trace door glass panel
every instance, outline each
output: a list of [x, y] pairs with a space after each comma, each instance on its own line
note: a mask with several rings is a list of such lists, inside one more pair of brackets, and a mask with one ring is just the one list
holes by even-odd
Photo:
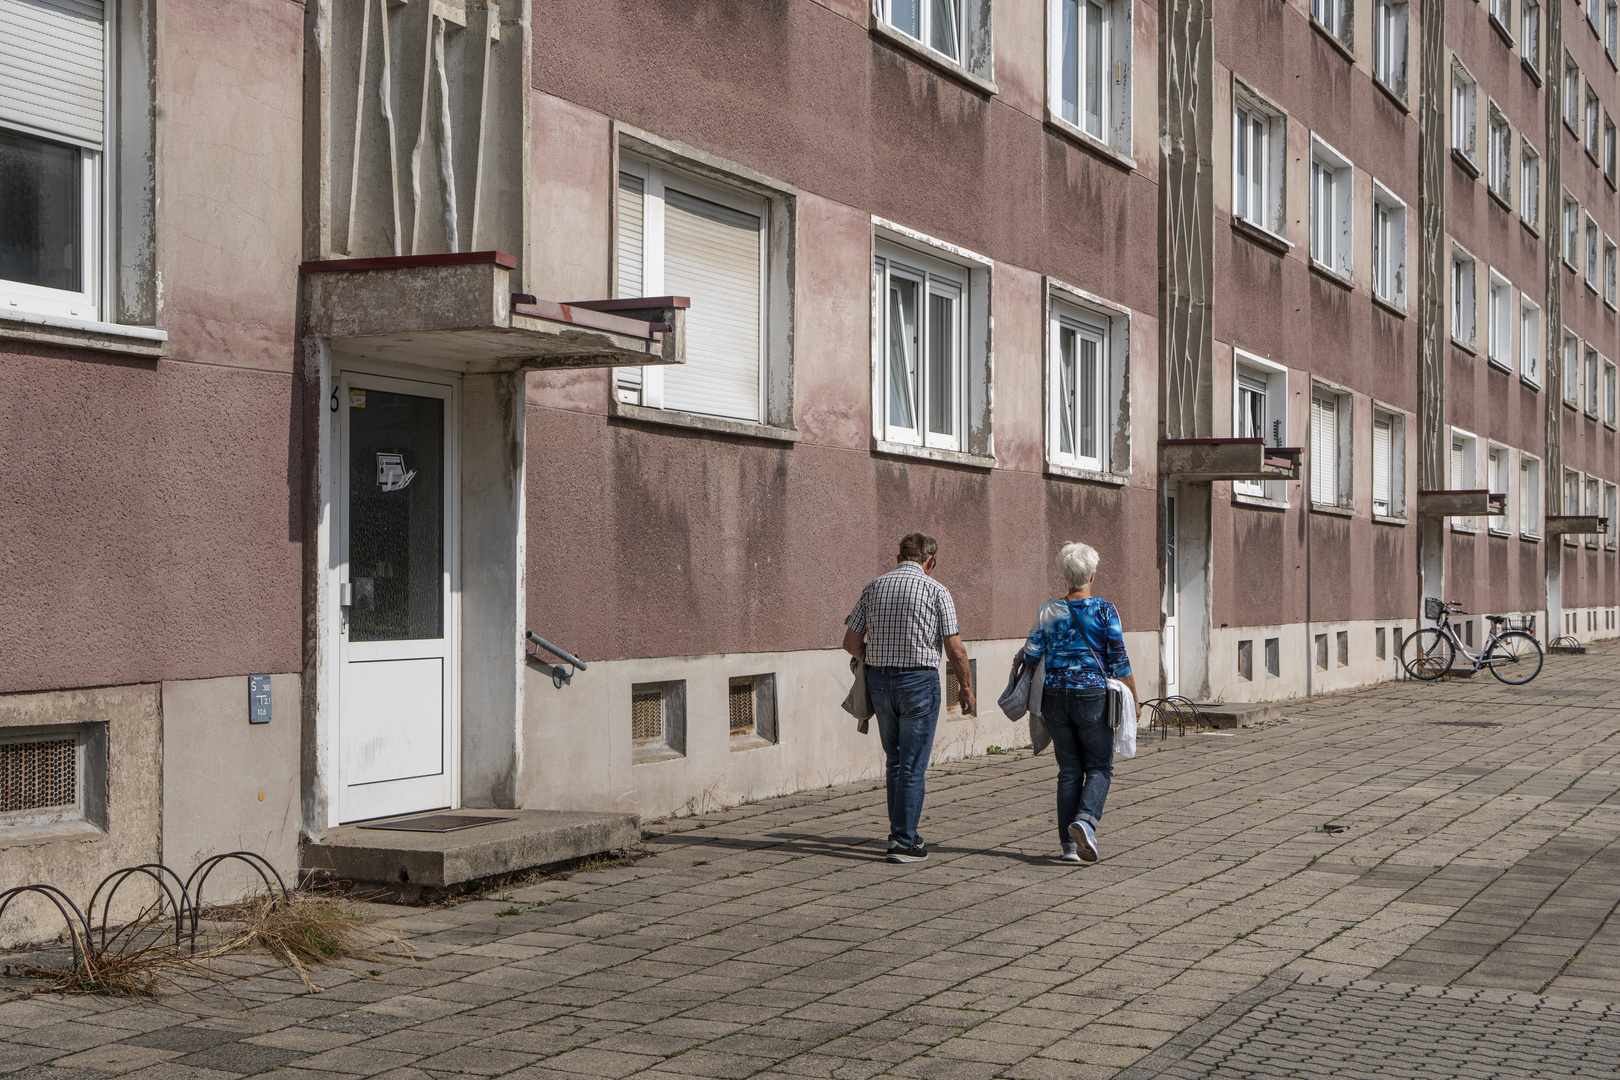
[[352, 594], [349, 623], [351, 642], [443, 638], [444, 510], [444, 400], [357, 387], [349, 391], [349, 569]]

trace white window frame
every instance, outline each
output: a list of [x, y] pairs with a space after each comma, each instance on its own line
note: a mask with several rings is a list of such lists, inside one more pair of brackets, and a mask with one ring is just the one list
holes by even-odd
[[1511, 208], [1512, 202], [1512, 168], [1513, 130], [1506, 117], [1493, 101], [1488, 101], [1488, 132], [1487, 181], [1490, 190]]
[[1539, 388], [1541, 384], [1541, 349], [1542, 339], [1540, 306], [1520, 291], [1519, 346], [1519, 371], [1522, 380], [1532, 386]]
[[968, 48], [965, 5], [964, 0], [943, 0], [947, 11], [954, 20], [954, 27], [945, 27], [948, 36], [954, 29], [954, 40], [949, 43], [949, 49], [941, 49], [935, 42], [934, 11], [935, 3], [931, 0], [912, 0], [917, 14], [916, 34], [895, 21], [894, 9], [896, 0], [878, 0], [875, 6], [878, 10], [878, 16], [884, 24], [928, 51], [939, 55], [957, 65], [965, 67]]
[[1580, 369], [1582, 353], [1582, 343], [1578, 336], [1570, 332], [1566, 328], [1563, 335], [1561, 361], [1563, 378], [1562, 399], [1565, 404], [1578, 405], [1580, 398]]
[[[1288, 368], [1253, 353], [1234, 348], [1232, 437], [1263, 437], [1267, 446], [1278, 447], [1288, 445]], [[1232, 481], [1232, 493], [1236, 501], [1281, 506], [1290, 506], [1288, 482], [1279, 480]], [[1252, 380], [1265, 395], [1265, 406], [1261, 420], [1264, 429], [1258, 433], [1248, 432], [1244, 410], [1244, 379]]]
[[1452, 61], [1450, 112], [1451, 149], [1467, 161], [1477, 175], [1478, 170], [1477, 139], [1478, 84], [1464, 64], [1454, 55]]
[[1473, 352], [1477, 344], [1477, 262], [1466, 250], [1453, 243], [1449, 281], [1450, 324], [1452, 341]]
[[1406, 277], [1407, 229], [1407, 208], [1405, 203], [1375, 179], [1372, 188], [1372, 235], [1371, 264], [1374, 294], [1382, 300], [1402, 310], [1407, 308]]
[[[1597, 476], [1587, 473], [1584, 479], [1584, 514], [1591, 516], [1601, 516], [1601, 506], [1603, 483]], [[1601, 534], [1588, 532], [1585, 536], [1585, 547], [1595, 549], [1601, 546], [1602, 540]]]
[[1373, 68], [1375, 80], [1403, 102], [1407, 100], [1408, 88], [1409, 22], [1410, 4], [1393, 0], [1375, 0], [1373, 12]]
[[1598, 0], [1577, 0], [1577, 4], [1584, 9], [1589, 27], [1594, 34], [1600, 34], [1598, 7]]
[[[904, 281], [915, 287], [915, 353], [911, 360], [914, 373], [907, 385], [913, 424], [909, 428], [895, 422], [894, 357], [887, 352], [882, 413], [885, 441], [961, 452], [965, 446], [967, 373], [966, 359], [969, 277], [967, 269], [897, 245], [878, 243], [874, 255], [874, 272], [881, 295], [882, 341], [891, 343], [893, 332], [890, 293], [894, 283]], [[952, 304], [952, 317], [946, 327], [950, 369], [945, 380], [950, 394], [950, 405], [936, 418], [929, 403], [936, 384], [929, 359], [941, 328], [935, 324], [931, 309], [936, 300]], [[930, 430], [936, 419], [949, 422], [949, 434]]]
[[1584, 217], [1585, 242], [1584, 249], [1584, 282], [1593, 293], [1599, 292], [1600, 286], [1599, 280], [1600, 268], [1601, 232], [1595, 219], [1589, 212]]
[[[1353, 509], [1353, 401], [1350, 394], [1337, 387], [1318, 382], [1312, 382], [1310, 408], [1311, 422], [1310, 505], [1314, 508]], [[1325, 411], [1319, 410], [1318, 399], [1333, 402], [1332, 430], [1323, 431], [1320, 427]], [[1319, 458], [1320, 451], [1331, 446], [1332, 461], [1324, 463]]]
[[1348, 282], [1353, 276], [1353, 208], [1354, 168], [1351, 162], [1318, 136], [1313, 135], [1311, 143], [1310, 197], [1311, 257], [1313, 263]]
[[[1477, 435], [1452, 426], [1448, 443], [1448, 489], [1453, 490], [1477, 490], [1479, 440]], [[1452, 531], [1463, 533], [1476, 533], [1478, 520], [1472, 516], [1450, 518]]]
[[1566, 50], [1564, 62], [1564, 100], [1563, 123], [1579, 138], [1579, 129], [1581, 101], [1580, 91], [1581, 75], [1579, 67]]
[[[1371, 511], [1375, 520], [1404, 521], [1407, 515], [1405, 483], [1406, 477], [1406, 415], [1398, 410], [1381, 407], [1375, 402], [1371, 412], [1372, 431], [1369, 446], [1369, 466], [1371, 473]], [[1376, 447], [1380, 424], [1389, 425], [1389, 452], [1386, 464], [1387, 475], [1384, 479], [1387, 486], [1386, 499], [1379, 500], [1379, 480]], [[1385, 504], [1380, 510], [1380, 501]]]
[[1486, 353], [1488, 362], [1508, 371], [1513, 371], [1512, 333], [1513, 329], [1513, 286], [1503, 275], [1491, 268], [1488, 279], [1487, 304], [1487, 346]]
[[1539, 206], [1540, 202], [1540, 156], [1527, 140], [1521, 140], [1520, 192], [1519, 205], [1521, 218], [1529, 227], [1538, 232], [1540, 228]]
[[[1578, 516], [1581, 512], [1581, 502], [1584, 486], [1582, 474], [1578, 470], [1564, 469], [1560, 508], [1565, 516]], [[1564, 546], [1578, 546], [1579, 540], [1575, 534], [1564, 534]]]
[[1578, 270], [1578, 261], [1580, 250], [1581, 211], [1578, 201], [1566, 191], [1563, 198], [1561, 259], [1570, 270]]
[[1538, 539], [1542, 536], [1541, 521], [1541, 462], [1536, 456], [1520, 451], [1519, 481], [1520, 485], [1518, 503], [1519, 513], [1518, 528], [1521, 536], [1528, 539]]
[[1524, 62], [1540, 80], [1541, 27], [1541, 10], [1538, 0], [1522, 0], [1520, 24], [1521, 30], [1518, 43], [1520, 54]]
[[1605, 304], [1613, 310], [1620, 304], [1620, 255], [1613, 239], [1605, 235], [1603, 239], [1603, 296]]
[[1510, 38], [1512, 37], [1511, 20], [1511, 0], [1488, 0], [1488, 8], [1489, 18]]
[[1311, 0], [1310, 9], [1311, 21], [1329, 36], [1348, 49], [1353, 45], [1353, 24], [1351, 0]]
[[[1091, 6], [1100, 10], [1101, 31], [1097, 38], [1098, 89], [1097, 130], [1090, 130], [1091, 113], [1086, 98], [1091, 57], [1086, 33], [1090, 19], [1077, 19], [1075, 25], [1077, 42], [1071, 57], [1068, 47], [1065, 17], [1071, 0], [1046, 0], [1047, 36], [1047, 76], [1046, 121], [1071, 134], [1104, 147], [1115, 154], [1128, 159], [1133, 157], [1133, 109], [1132, 90], [1134, 5], [1128, 0], [1072, 0], [1076, 15]], [[1069, 118], [1065, 81], [1073, 72], [1076, 116]]]
[[[1045, 443], [1047, 472], [1082, 479], [1102, 479], [1116, 482], [1129, 473], [1128, 386], [1126, 354], [1129, 346], [1129, 310], [1053, 279], [1046, 279]], [[1082, 422], [1079, 379], [1079, 342], [1091, 340], [1096, 352], [1096, 368], [1091, 381], [1093, 400], [1088, 411], [1096, 432], [1094, 454], [1084, 454], [1079, 435]], [[1066, 333], [1076, 334], [1076, 380], [1072, 396], [1063, 377], [1063, 343]], [[1072, 438], [1069, 450], [1063, 447], [1066, 426]]]
[[[1494, 442], [1486, 442], [1486, 487], [1491, 493], [1504, 495], [1504, 513], [1500, 515], [1489, 515], [1486, 520], [1487, 530], [1492, 535], [1511, 535], [1512, 529], [1509, 515], [1513, 502], [1511, 486], [1512, 452], [1508, 446]], [[1493, 466], [1496, 473], [1495, 480], [1491, 476]]]
[[1583, 143], [1592, 160], [1598, 160], [1601, 116], [1601, 103], [1589, 80], [1586, 87], [1584, 111], [1584, 132]]
[[1232, 118], [1232, 212], [1235, 217], [1280, 239], [1285, 231], [1286, 192], [1287, 115], [1234, 77], [1232, 90], [1234, 102]]
[[1601, 355], [1596, 349], [1589, 346], [1586, 350], [1583, 360], [1583, 411], [1594, 420], [1598, 418], [1600, 406], [1600, 375], [1604, 361]]
[[1612, 116], [1605, 109], [1603, 121], [1603, 136], [1601, 164], [1605, 178], [1612, 187], [1616, 185], [1617, 171], [1617, 129]]
[[1612, 65], [1620, 62], [1620, 4], [1615, 0], [1605, 0], [1604, 37], [1604, 50]]
[[1605, 483], [1603, 489], [1604, 501], [1602, 515], [1606, 517], [1608, 522], [1603, 541], [1605, 549], [1613, 551], [1620, 547], [1620, 491], [1614, 483]]
[[1612, 428], [1620, 421], [1620, 403], [1617, 399], [1620, 389], [1617, 385], [1617, 366], [1613, 361], [1605, 361], [1603, 367], [1602, 399], [1603, 403], [1603, 422]]

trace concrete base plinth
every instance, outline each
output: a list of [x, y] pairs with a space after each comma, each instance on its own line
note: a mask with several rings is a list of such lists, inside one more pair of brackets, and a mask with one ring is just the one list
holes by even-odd
[[1286, 710], [1286, 703], [1248, 703], [1225, 702], [1221, 703], [1198, 703], [1197, 707], [1203, 724], [1211, 728], [1222, 729], [1249, 727], [1261, 722], [1282, 716]]
[[301, 865], [306, 874], [319, 874], [354, 884], [363, 890], [379, 890], [387, 897], [408, 903], [456, 892], [475, 881], [556, 864], [634, 845], [641, 840], [639, 816], [626, 813], [470, 809], [441, 812], [463, 816], [500, 816], [510, 819], [447, 833], [407, 832], [345, 826], [329, 829], [322, 841], [302, 844]]

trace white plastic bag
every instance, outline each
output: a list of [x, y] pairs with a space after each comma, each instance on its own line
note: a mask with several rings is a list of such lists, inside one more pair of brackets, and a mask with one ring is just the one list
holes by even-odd
[[1136, 755], [1137, 708], [1134, 696], [1128, 686], [1120, 680], [1111, 678], [1107, 681], [1111, 702], [1118, 701], [1119, 715], [1110, 718], [1114, 725], [1114, 756], [1129, 759]]

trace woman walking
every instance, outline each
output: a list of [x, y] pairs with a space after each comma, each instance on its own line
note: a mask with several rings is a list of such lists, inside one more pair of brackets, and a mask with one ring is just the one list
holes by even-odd
[[1063, 861], [1092, 863], [1099, 859], [1096, 835], [1113, 772], [1113, 732], [1106, 715], [1108, 677], [1119, 678], [1135, 693], [1136, 689], [1117, 611], [1109, 601], [1091, 595], [1099, 555], [1085, 543], [1069, 542], [1060, 549], [1056, 562], [1068, 594], [1042, 603], [1024, 650], [1030, 664], [1045, 659], [1040, 713], [1051, 738], [1058, 767], [1057, 822]]

